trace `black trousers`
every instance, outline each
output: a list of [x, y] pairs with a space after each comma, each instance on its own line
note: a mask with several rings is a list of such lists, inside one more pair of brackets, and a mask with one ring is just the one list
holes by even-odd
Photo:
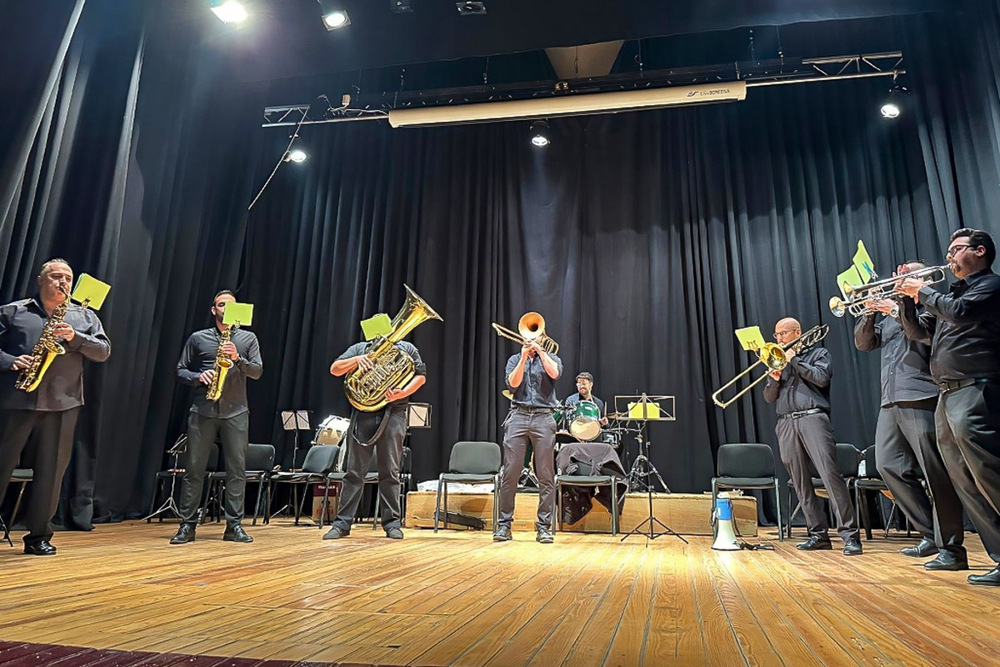
[[[878, 470], [902, 512], [925, 538], [933, 540], [940, 549], [964, 554], [964, 531], [962, 506], [937, 447], [934, 414], [936, 399], [925, 401], [890, 405], [880, 408], [876, 430], [876, 463]], [[929, 499], [920, 480], [922, 470], [931, 495]]]
[[224, 512], [228, 526], [241, 524], [244, 514], [246, 475], [246, 455], [248, 447], [249, 412], [244, 412], [228, 419], [220, 419], [203, 416], [195, 412], [190, 412], [188, 422], [188, 442], [184, 462], [185, 470], [182, 480], [180, 507], [180, 521], [193, 527], [197, 524], [198, 514], [203, 496], [206, 467], [217, 437], [221, 440], [226, 470]]
[[[338, 509], [338, 515], [332, 526], [343, 531], [350, 530], [363, 496], [364, 479], [370, 467], [373, 454], [377, 457], [379, 499], [382, 527], [386, 530], [401, 527], [400, 474], [404, 440], [407, 428], [407, 404], [388, 408], [387, 421], [383, 432], [372, 445], [362, 445], [354, 441], [350, 431], [344, 439], [348, 444], [347, 462]], [[377, 427], [372, 422], [372, 429], [360, 428], [359, 435], [366, 443]], [[362, 415], [355, 415], [355, 421], [371, 421], [370, 414]]]
[[853, 503], [845, 481], [837, 466], [834, 435], [829, 416], [823, 413], [815, 413], [796, 419], [789, 417], [779, 417], [776, 427], [776, 432], [782, 461], [789, 473], [790, 480], [800, 501], [810, 536], [828, 536], [829, 523], [821, 501], [815, 492], [809, 462], [813, 464], [824, 484], [838, 524], [837, 531], [844, 540], [857, 539], [859, 534]]
[[34, 444], [26, 452], [25, 463], [33, 468], [33, 478], [30, 496], [27, 506], [26, 522], [29, 532], [24, 538], [25, 544], [32, 544], [51, 539], [53, 534], [51, 520], [57, 508], [61, 484], [72, 453], [73, 438], [80, 407], [62, 411], [6, 410], [3, 414], [3, 425], [0, 434], [0, 499], [6, 492], [12, 471], [16, 468], [29, 441]]
[[942, 393], [934, 416], [939, 450], [960, 499], [978, 532], [988, 554], [995, 562], [1000, 562], [1000, 382], [993, 381]]
[[530, 414], [516, 411], [510, 413], [505, 423], [505, 434], [503, 444], [503, 462], [500, 485], [500, 501], [498, 525], [510, 527], [513, 517], [517, 485], [528, 445], [533, 446], [535, 471], [539, 487], [539, 494], [536, 527], [551, 528], [555, 501], [555, 475], [554, 450], [556, 423], [550, 411], [543, 411]]

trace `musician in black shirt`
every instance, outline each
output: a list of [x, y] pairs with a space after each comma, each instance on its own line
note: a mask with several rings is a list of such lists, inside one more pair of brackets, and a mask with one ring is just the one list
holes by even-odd
[[[55, 512], [62, 480], [71, 458], [76, 422], [84, 402], [83, 377], [84, 360], [105, 362], [110, 354], [110, 342], [96, 313], [68, 302], [62, 321], [50, 324], [55, 309], [66, 302], [73, 280], [73, 271], [65, 260], [53, 259], [44, 263], [37, 278], [39, 290], [34, 297], [13, 302], [0, 307], [0, 371], [6, 371], [0, 385], [0, 501], [5, 494], [11, 474], [24, 452], [33, 465], [32, 491], [28, 502], [26, 523], [29, 531], [24, 538], [24, 553], [32, 555], [54, 555], [57, 549], [50, 543], [53, 533], [50, 521]], [[55, 356], [36, 389], [30, 393], [15, 386], [20, 373], [32, 367], [33, 351], [47, 324], [55, 341], [64, 348], [65, 353]]]
[[[875, 432], [876, 466], [901, 511], [924, 537], [919, 544], [900, 550], [904, 555], [915, 557], [932, 556], [940, 550], [950, 552], [944, 559], [955, 562], [957, 567], [966, 567], [962, 507], [937, 448], [934, 421], [938, 392], [929, 370], [930, 347], [924, 343], [907, 339], [898, 320], [890, 315], [900, 306], [892, 298], [866, 302], [868, 307], [887, 316], [877, 323], [875, 311], [859, 317], [854, 332], [856, 348], [862, 351], [881, 350], [881, 405]], [[909, 262], [901, 268], [907, 272], [925, 268], [923, 263]], [[921, 481], [921, 472], [930, 492], [930, 498]]]
[[[786, 350], [787, 365], [780, 371], [771, 372], [764, 388], [764, 398], [769, 403], [775, 403], [778, 415], [776, 430], [781, 458], [802, 505], [810, 537], [796, 547], [801, 550], [831, 549], [832, 545], [828, 534], [829, 524], [821, 502], [813, 488], [810, 462], [814, 465], [827, 490], [838, 524], [837, 530], [844, 541], [844, 555], [857, 555], [862, 553], [853, 503], [837, 464], [835, 439], [829, 416], [830, 402], [831, 359], [829, 351], [820, 347], [814, 347], [799, 353], [792, 347]], [[779, 344], [786, 345], [801, 336], [801, 327], [795, 319], [785, 317], [777, 323], [774, 336]]]
[[[246, 388], [246, 379], [259, 379], [262, 373], [262, 363], [257, 338], [252, 332], [237, 328], [230, 329], [230, 342], [223, 343], [220, 336], [228, 326], [223, 323], [226, 304], [236, 302], [233, 293], [225, 289], [215, 296], [211, 310], [214, 322], [213, 327], [195, 332], [189, 337], [177, 366], [177, 377], [183, 383], [196, 388], [188, 419], [188, 440], [180, 504], [180, 526], [169, 544], [186, 544], [194, 540], [207, 463], [218, 434], [222, 444], [222, 454], [226, 463], [225, 500], [226, 529], [223, 540], [245, 543], [254, 541], [242, 528], [245, 494], [245, 462], [249, 439], [249, 413]], [[209, 400], [207, 393], [215, 378], [214, 366], [219, 351], [232, 361], [218, 401]]]
[[[994, 240], [984, 231], [965, 228], [953, 232], [946, 256], [950, 269], [958, 280], [952, 284], [947, 295], [937, 292], [918, 277], [904, 277], [897, 289], [911, 298], [903, 300], [901, 321], [908, 338], [931, 343], [930, 371], [940, 394], [935, 416], [938, 447], [959, 496], [979, 534], [989, 556], [1000, 564], [1000, 389], [1000, 277], [990, 269], [996, 255]], [[969, 575], [968, 582], [978, 585], [1000, 586], [1000, 569], [999, 565], [985, 575]], [[929, 569], [963, 569], [943, 560], [943, 553], [925, 565]], [[924, 312], [917, 315], [914, 298], [924, 307]]]

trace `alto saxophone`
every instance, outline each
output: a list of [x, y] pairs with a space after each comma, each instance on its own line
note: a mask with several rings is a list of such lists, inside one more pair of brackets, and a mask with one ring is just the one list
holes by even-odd
[[221, 331], [220, 336], [219, 343], [213, 368], [214, 374], [213, 380], [207, 391], [207, 398], [212, 401], [218, 401], [221, 396], [222, 392], [229, 369], [233, 366], [233, 362], [223, 351], [223, 347], [230, 342], [232, 328], [236, 325], [233, 325]]
[[44, 326], [40, 337], [32, 351], [32, 360], [29, 366], [21, 370], [15, 384], [16, 388], [29, 393], [35, 391], [40, 384], [48, 368], [57, 356], [65, 354], [66, 350], [59, 342], [54, 333], [55, 326], [63, 322], [70, 301], [68, 292], [60, 284], [59, 289], [67, 298], [54, 309]]

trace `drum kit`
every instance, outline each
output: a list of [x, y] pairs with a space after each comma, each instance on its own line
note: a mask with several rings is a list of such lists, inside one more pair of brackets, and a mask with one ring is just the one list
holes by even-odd
[[[588, 400], [583, 400], [569, 406], [563, 405], [559, 406], [553, 414], [557, 427], [557, 442], [561, 444], [573, 442], [602, 442], [616, 449], [620, 446], [622, 435], [630, 430], [624, 426], [604, 426], [600, 423], [604, 420], [596, 403]], [[618, 420], [628, 418], [625, 414], [611, 413], [605, 416], [607, 420]]]

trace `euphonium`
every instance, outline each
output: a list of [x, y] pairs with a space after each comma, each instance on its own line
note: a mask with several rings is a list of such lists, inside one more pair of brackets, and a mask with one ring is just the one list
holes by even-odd
[[223, 351], [223, 346], [230, 342], [232, 329], [235, 325], [226, 328], [221, 331], [215, 361], [213, 366], [214, 378], [207, 391], [207, 398], [212, 401], [218, 401], [221, 396], [227, 375], [229, 370], [232, 366], [233, 362]]
[[359, 366], [345, 378], [345, 392], [351, 405], [360, 411], [371, 412], [379, 410], [388, 403], [385, 394], [389, 389], [401, 389], [414, 377], [416, 369], [412, 358], [397, 348], [396, 344], [418, 325], [429, 319], [444, 320], [409, 287], [403, 284], [407, 294], [405, 303], [391, 323], [392, 329], [388, 335], [375, 338], [367, 355], [373, 361], [373, 367], [366, 371]]
[[70, 303], [69, 293], [60, 285], [59, 290], [66, 296], [65, 300], [55, 308], [44, 326], [40, 337], [32, 351], [32, 362], [29, 366], [21, 370], [15, 384], [15, 387], [26, 392], [34, 392], [40, 384], [48, 368], [56, 356], [65, 354], [65, 349], [54, 335], [55, 326], [62, 323]]

